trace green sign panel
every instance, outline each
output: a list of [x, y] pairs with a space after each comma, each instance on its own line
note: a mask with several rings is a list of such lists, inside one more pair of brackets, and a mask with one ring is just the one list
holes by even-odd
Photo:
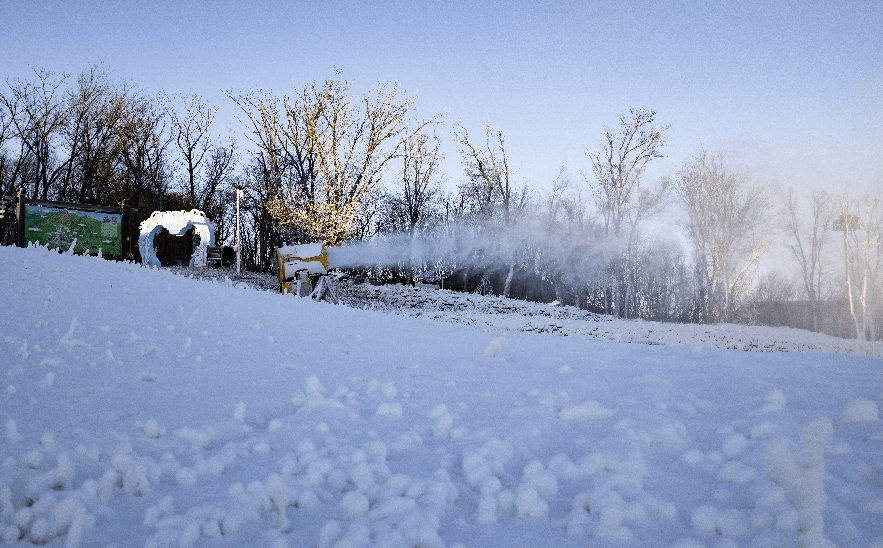
[[99, 247], [104, 255], [122, 255], [122, 214], [73, 210], [26, 204], [24, 220], [24, 243], [26, 247], [30, 241], [42, 246], [48, 243], [50, 249], [68, 250], [72, 242], [76, 239], [75, 253], [98, 253]]

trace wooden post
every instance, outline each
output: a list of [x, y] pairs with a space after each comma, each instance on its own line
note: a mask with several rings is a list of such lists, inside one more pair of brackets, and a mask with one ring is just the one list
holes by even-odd
[[16, 244], [19, 247], [25, 247], [24, 240], [24, 206], [22, 198], [23, 189], [20, 189], [17, 193], [16, 197], [17, 207], [17, 216], [16, 221], [17, 225]]

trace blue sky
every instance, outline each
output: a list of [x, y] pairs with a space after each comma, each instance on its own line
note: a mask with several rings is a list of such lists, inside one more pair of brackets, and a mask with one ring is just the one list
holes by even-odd
[[[631, 107], [656, 109], [660, 123], [671, 124], [664, 158], [653, 161], [646, 182], [674, 172], [701, 147], [724, 153], [732, 166], [750, 172], [754, 181], [773, 186], [820, 187], [852, 194], [876, 189], [883, 181], [883, 7], [880, 1], [826, 2], [791, 1], [647, 2], [327, 2], [159, 0], [148, 2], [0, 0], [0, 77], [29, 77], [32, 66], [75, 74], [91, 63], [101, 62], [120, 79], [134, 81], [147, 92], [199, 93], [220, 108], [217, 131], [241, 130], [234, 105], [221, 90], [246, 91], [257, 88], [292, 94], [313, 80], [324, 80], [338, 68], [357, 94], [368, 91], [377, 80], [398, 80], [407, 92], [418, 95], [420, 115], [447, 114], [446, 135], [456, 119], [478, 132], [487, 117], [508, 136], [508, 152], [517, 180], [545, 191], [564, 165], [576, 181], [590, 166], [585, 150], [598, 150], [603, 125], [613, 125]], [[451, 185], [463, 179], [456, 148], [449, 143], [444, 172]]]

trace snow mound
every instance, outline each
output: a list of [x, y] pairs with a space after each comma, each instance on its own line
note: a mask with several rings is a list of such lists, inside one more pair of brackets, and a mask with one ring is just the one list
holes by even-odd
[[851, 423], [866, 422], [878, 420], [880, 416], [877, 404], [872, 400], [865, 398], [861, 398], [849, 402], [844, 409], [840, 416], [840, 423]]

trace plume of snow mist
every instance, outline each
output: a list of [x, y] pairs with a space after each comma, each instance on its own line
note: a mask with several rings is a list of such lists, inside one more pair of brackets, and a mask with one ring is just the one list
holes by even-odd
[[539, 223], [521, 221], [516, 225], [508, 226], [449, 225], [415, 235], [399, 234], [383, 235], [367, 240], [327, 249], [329, 268], [347, 268], [402, 267], [435, 269], [449, 272], [464, 268], [476, 268], [491, 272], [505, 271], [513, 264], [542, 276], [564, 278], [576, 282], [597, 279], [610, 257], [617, 252], [618, 245], [602, 238], [595, 232], [583, 230], [577, 232], [557, 232]]

